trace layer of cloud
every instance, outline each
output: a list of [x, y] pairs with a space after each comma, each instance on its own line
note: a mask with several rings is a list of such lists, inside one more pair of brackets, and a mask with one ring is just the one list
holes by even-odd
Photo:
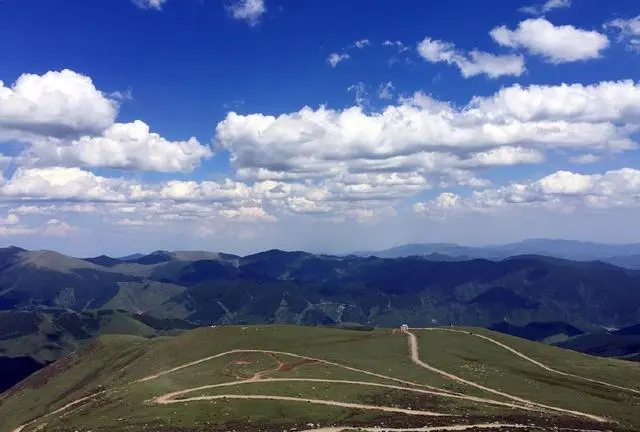
[[606, 35], [593, 30], [583, 30], [570, 25], [556, 26], [544, 18], [528, 19], [519, 23], [517, 28], [511, 30], [504, 26], [495, 27], [490, 33], [491, 37], [499, 44], [507, 47], [524, 49], [532, 54], [542, 56], [548, 61], [556, 64], [600, 58], [603, 50], [609, 46], [609, 41]]
[[526, 6], [519, 9], [522, 12], [534, 15], [539, 15], [547, 13], [555, 9], [566, 8], [570, 8], [572, 1], [570, 0], [548, 0], [542, 4]]
[[229, 179], [217, 181], [185, 181], [173, 180], [165, 182], [147, 183], [131, 179], [101, 176], [78, 168], [53, 167], [49, 168], [19, 168], [14, 174], [0, 189], [0, 200], [15, 204], [12, 211], [17, 215], [48, 215], [69, 213], [96, 214], [106, 214], [119, 224], [134, 225], [134, 221], [152, 220], [156, 223], [214, 218], [218, 216], [241, 221], [273, 222], [277, 220], [277, 215], [296, 214], [309, 214], [333, 217], [348, 213], [372, 211], [388, 206], [399, 198], [410, 196], [430, 187], [425, 178], [416, 173], [398, 174], [365, 174], [343, 175], [339, 178], [313, 185], [266, 180], [249, 184]]
[[602, 26], [606, 29], [616, 31], [618, 34], [617, 39], [620, 41], [625, 43], [628, 50], [636, 53], [640, 53], [640, 15], [633, 18], [625, 19], [620, 18], [609, 21]]
[[457, 49], [453, 43], [432, 39], [427, 37], [418, 44], [417, 49], [419, 55], [425, 60], [432, 63], [439, 63], [441, 62], [454, 65], [459, 69], [463, 77], [467, 78], [482, 74], [484, 74], [491, 78], [497, 78], [501, 76], [519, 76], [525, 72], [524, 58], [520, 55], [498, 55], [476, 50], [465, 53]]
[[76, 136], [82, 134], [100, 134], [114, 123], [117, 114], [118, 106], [115, 100], [109, 98], [102, 92], [97, 90], [90, 78], [69, 70], [47, 72], [43, 75], [22, 74], [10, 88], [0, 81], [0, 137], [20, 138], [26, 136], [44, 136], [63, 137]]
[[264, 0], [238, 0], [227, 8], [234, 19], [245, 21], [251, 26], [256, 26], [260, 21], [262, 17], [267, 11], [266, 5]]
[[[424, 179], [414, 175], [357, 175], [344, 181], [340, 187], [322, 189], [282, 182], [261, 182], [253, 186], [241, 186], [227, 180], [218, 182], [171, 182], [147, 184], [121, 179], [110, 179], [66, 168], [55, 173], [21, 172], [7, 182], [12, 186], [0, 188], [0, 198], [12, 207], [0, 220], [0, 236], [64, 237], [87, 231], [97, 223], [109, 235], [148, 236], [162, 228], [163, 237], [159, 245], [166, 244], [171, 235], [194, 238], [222, 238], [231, 233], [236, 242], [242, 238], [268, 237], [268, 233], [281, 232], [279, 226], [296, 230], [288, 224], [297, 221], [337, 223], [336, 228], [351, 221], [358, 225], [399, 218], [406, 223], [411, 216], [398, 208], [397, 202], [388, 199], [386, 194], [402, 185], [406, 196], [412, 196], [425, 189]], [[637, 209], [640, 205], [640, 169], [625, 168], [598, 174], [583, 174], [567, 171], [559, 171], [536, 180], [516, 182], [500, 187], [477, 190], [470, 194], [443, 192], [433, 199], [412, 205], [413, 211], [438, 221], [456, 219], [471, 221], [466, 215], [506, 218], [514, 211], [540, 219], [546, 214], [615, 214], [620, 211]], [[68, 220], [81, 212], [93, 225], [87, 226], [71, 224]], [[103, 189], [99, 195], [83, 192], [91, 188]], [[69, 187], [74, 191], [63, 195], [58, 190]], [[544, 227], [536, 224], [536, 232], [544, 232]], [[103, 200], [105, 194], [112, 199]], [[84, 201], [72, 203], [72, 199]]]
[[11, 211], [4, 217], [0, 217], [0, 237], [23, 236], [41, 236], [64, 237], [72, 233], [75, 229], [68, 223], [55, 218], [51, 218], [41, 223], [34, 226], [23, 223], [20, 217], [15, 212]]
[[587, 209], [607, 210], [640, 206], [640, 170], [628, 168], [605, 172], [601, 174], [583, 174], [567, 171], [560, 171], [531, 182], [509, 184], [495, 189], [476, 191], [467, 196], [447, 192], [430, 201], [416, 203], [413, 207], [415, 211], [440, 217], [444, 214], [449, 215], [465, 212], [492, 212], [505, 209], [538, 208], [561, 212], [571, 212]]

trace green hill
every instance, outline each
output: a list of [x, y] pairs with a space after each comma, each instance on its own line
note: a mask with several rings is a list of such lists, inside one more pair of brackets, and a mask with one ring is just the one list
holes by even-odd
[[550, 430], [637, 431], [640, 426], [640, 367], [635, 363], [592, 357], [480, 329], [463, 328], [413, 329], [406, 333], [399, 330], [380, 329], [371, 331], [273, 325], [269, 326], [228, 326], [196, 329], [177, 336], [148, 339], [132, 336], [102, 336], [84, 348], [39, 371], [0, 397], [0, 430], [9, 432], [60, 431], [210, 431], [307, 430], [338, 431], [345, 429], [413, 428], [456, 426], [456, 430], [545, 431]]
[[120, 334], [150, 337], [167, 334], [175, 334], [183, 330], [194, 327], [194, 325], [177, 320], [161, 319], [143, 315], [133, 315], [124, 311], [106, 310], [79, 312], [61, 309], [0, 311], [0, 376], [0, 392], [9, 388], [39, 368], [81, 347], [97, 336], [107, 334]]

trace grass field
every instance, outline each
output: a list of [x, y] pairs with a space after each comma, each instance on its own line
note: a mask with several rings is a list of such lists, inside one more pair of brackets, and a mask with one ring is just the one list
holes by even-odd
[[[428, 426], [457, 426], [463, 430], [538, 430], [640, 431], [640, 364], [591, 357], [479, 329], [397, 330], [360, 331], [298, 326], [227, 326], [195, 329], [179, 336], [148, 339], [129, 336], [102, 336], [87, 347], [51, 365], [0, 397], [0, 431], [14, 432], [57, 431], [99, 432], [151, 430], [155, 431], [310, 430], [330, 432], [349, 429], [371, 430], [380, 426], [411, 430]], [[415, 336], [415, 348], [408, 342]]]

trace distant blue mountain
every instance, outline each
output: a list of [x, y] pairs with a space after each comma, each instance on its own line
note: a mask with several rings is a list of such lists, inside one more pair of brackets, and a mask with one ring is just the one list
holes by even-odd
[[499, 245], [473, 246], [465, 246], [448, 243], [408, 244], [378, 251], [359, 251], [352, 254], [364, 257], [373, 256], [383, 258], [397, 258], [411, 256], [423, 256], [428, 260], [431, 256], [439, 260], [447, 260], [443, 256], [451, 257], [451, 260], [480, 258], [492, 260], [501, 260], [511, 256], [524, 255], [541, 255], [572, 260], [587, 261], [599, 260], [623, 267], [640, 269], [640, 243], [626, 244], [606, 244], [569, 240], [547, 239], [530, 239], [519, 242]]

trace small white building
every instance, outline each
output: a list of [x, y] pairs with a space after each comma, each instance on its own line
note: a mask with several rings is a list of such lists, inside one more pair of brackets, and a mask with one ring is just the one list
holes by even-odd
[[407, 324], [402, 324], [401, 327], [401, 331], [405, 332], [408, 331], [409, 328]]

